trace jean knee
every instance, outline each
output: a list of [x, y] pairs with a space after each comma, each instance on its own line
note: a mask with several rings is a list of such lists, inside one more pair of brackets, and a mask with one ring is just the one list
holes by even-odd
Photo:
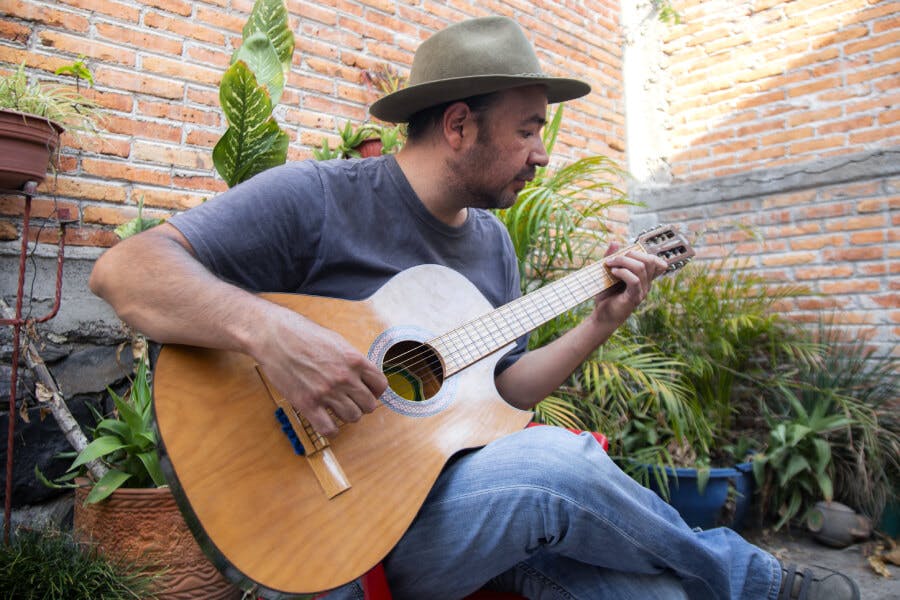
[[521, 484], [558, 490], [571, 488], [582, 489], [587, 485], [593, 485], [608, 478], [611, 473], [618, 470], [597, 441], [588, 433], [578, 435], [561, 428], [548, 426], [530, 428], [507, 437], [496, 443], [497, 447], [487, 446], [492, 451], [501, 452], [510, 457], [510, 461], [500, 460], [500, 464], [515, 463], [515, 468], [508, 474]]

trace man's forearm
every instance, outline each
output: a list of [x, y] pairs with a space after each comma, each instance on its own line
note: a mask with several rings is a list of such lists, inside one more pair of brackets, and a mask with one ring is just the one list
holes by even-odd
[[528, 352], [498, 376], [496, 382], [498, 390], [507, 402], [519, 408], [530, 409], [547, 396], [553, 393], [583, 362], [593, 351], [610, 337], [619, 324], [600, 322], [592, 318], [588, 318], [561, 337], [546, 346]]
[[178, 343], [231, 350], [248, 351], [254, 312], [273, 309], [271, 304], [247, 292], [218, 279], [193, 257], [186, 241], [173, 226], [165, 225], [121, 242], [108, 251], [97, 261], [90, 279], [91, 290], [109, 303], [126, 323], [157, 342]]

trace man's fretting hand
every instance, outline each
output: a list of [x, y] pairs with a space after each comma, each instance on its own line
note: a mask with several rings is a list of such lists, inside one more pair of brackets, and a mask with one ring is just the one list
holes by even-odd
[[613, 256], [622, 246], [617, 243], [611, 243], [607, 251], [604, 263], [609, 269], [611, 274], [620, 280], [624, 285], [624, 289], [609, 290], [598, 295], [593, 314], [594, 318], [607, 322], [619, 324], [624, 322], [649, 293], [652, 281], [665, 272], [668, 266], [665, 260], [657, 256], [634, 250]]

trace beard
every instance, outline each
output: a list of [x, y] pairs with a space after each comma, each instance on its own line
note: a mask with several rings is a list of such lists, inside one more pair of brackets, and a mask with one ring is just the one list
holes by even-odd
[[526, 181], [534, 178], [535, 168], [528, 165], [512, 178], [499, 172], [501, 151], [488, 142], [480, 140], [471, 149], [458, 159], [448, 160], [446, 165], [449, 172], [452, 192], [466, 199], [466, 205], [476, 208], [489, 209], [502, 209], [509, 208], [515, 204], [518, 198], [518, 191], [509, 188], [518, 180]]

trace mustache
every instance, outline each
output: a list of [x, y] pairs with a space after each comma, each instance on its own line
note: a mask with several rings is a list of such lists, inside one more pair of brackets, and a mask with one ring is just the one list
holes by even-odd
[[526, 168], [519, 172], [515, 178], [520, 179], [527, 181], [533, 180], [536, 174], [536, 169], [532, 167], [530, 168]]

